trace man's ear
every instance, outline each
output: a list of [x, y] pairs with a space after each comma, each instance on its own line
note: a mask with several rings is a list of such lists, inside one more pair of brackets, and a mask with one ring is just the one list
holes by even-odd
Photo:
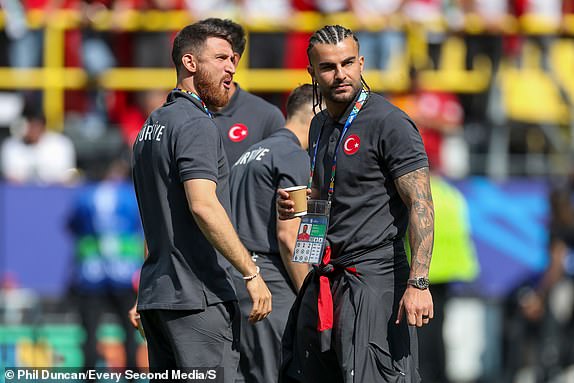
[[311, 77], [313, 81], [315, 81], [315, 77], [314, 72], [312, 65], [308, 65], [307, 68], [307, 70]]
[[239, 53], [234, 52], [233, 57], [233, 61], [235, 66], [237, 67], [241, 58], [241, 55], [237, 54]]
[[190, 53], [182, 55], [182, 63], [185, 69], [191, 73], [195, 73], [197, 70], [197, 61], [195, 57]]

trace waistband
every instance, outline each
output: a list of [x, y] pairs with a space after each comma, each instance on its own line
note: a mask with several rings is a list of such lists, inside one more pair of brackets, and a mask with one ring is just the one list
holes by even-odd
[[380, 260], [381, 256], [393, 254], [397, 252], [405, 253], [404, 243], [401, 239], [393, 241], [387, 242], [375, 247], [352, 253], [345, 253], [334, 258], [330, 257], [330, 261], [324, 262], [322, 263], [329, 263], [337, 267], [347, 267], [370, 260]]

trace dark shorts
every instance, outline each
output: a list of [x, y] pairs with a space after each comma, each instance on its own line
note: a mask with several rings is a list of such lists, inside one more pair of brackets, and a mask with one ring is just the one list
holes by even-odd
[[140, 312], [147, 343], [150, 371], [162, 372], [166, 370], [198, 368], [220, 368], [224, 375], [223, 381], [219, 374], [217, 382], [234, 383], [239, 358], [238, 344], [240, 321], [239, 309], [236, 302], [226, 302], [207, 306], [202, 310], [144, 310]]
[[252, 308], [252, 302], [245, 287], [245, 282], [237, 271], [232, 272], [241, 311], [240, 367], [236, 383], [243, 382], [253, 383], [266, 382], [272, 383], [277, 381], [281, 355], [281, 341], [287, 321], [288, 315], [296, 297], [295, 293], [286, 270], [279, 255], [257, 255], [255, 262], [260, 267], [262, 276], [272, 295], [273, 303], [273, 310], [267, 318], [255, 324], [248, 323], [248, 316]]
[[406, 286], [409, 270], [404, 254], [397, 257], [392, 254], [371, 254], [372, 259], [365, 259], [355, 264], [358, 274], [340, 270], [330, 277], [334, 311], [329, 350], [321, 352], [324, 339], [317, 329], [317, 304], [319, 275], [314, 271], [307, 279], [291, 312], [283, 340], [283, 363], [280, 382], [338, 383], [369, 382], [393, 382], [410, 383], [419, 382], [416, 329], [408, 326], [404, 320], [399, 326], [395, 324], [398, 305]]

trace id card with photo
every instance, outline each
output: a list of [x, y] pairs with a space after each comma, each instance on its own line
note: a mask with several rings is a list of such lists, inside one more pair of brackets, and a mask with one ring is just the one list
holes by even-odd
[[295, 262], [304, 263], [316, 264], [320, 263], [324, 249], [329, 219], [330, 202], [321, 200], [309, 200], [308, 205], [307, 214], [301, 218], [297, 239], [292, 260]]

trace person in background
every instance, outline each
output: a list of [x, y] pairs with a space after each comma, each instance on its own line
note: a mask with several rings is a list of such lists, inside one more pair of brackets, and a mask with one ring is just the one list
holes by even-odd
[[277, 382], [281, 357], [281, 340], [290, 309], [309, 269], [307, 264], [293, 263], [292, 258], [300, 220], [278, 220], [275, 207], [277, 189], [306, 183], [309, 172], [309, 158], [307, 152], [310, 121], [313, 116], [312, 105], [312, 85], [307, 84], [294, 88], [287, 101], [287, 117], [286, 126], [248, 149], [236, 162], [231, 171], [230, 184], [233, 221], [241, 240], [249, 250], [255, 263], [259, 266], [273, 296], [274, 304], [273, 312], [263, 321], [254, 326], [247, 323], [250, 307], [250, 301], [240, 274], [233, 273], [242, 316], [242, 330], [240, 340], [240, 376], [235, 382]]
[[83, 346], [85, 368], [94, 368], [98, 365], [97, 332], [105, 308], [111, 309], [118, 319], [125, 333], [124, 347], [126, 356], [126, 368], [136, 368], [136, 344], [135, 335], [125, 314], [132, 304], [136, 296], [132, 281], [140, 268], [143, 238], [138, 209], [132, 185], [129, 179], [129, 163], [124, 159], [119, 157], [107, 161], [100, 177], [80, 190], [69, 218], [69, 228], [74, 238], [75, 248], [74, 266], [72, 278], [72, 288], [80, 315], [82, 325], [86, 333], [86, 339]]
[[42, 113], [36, 110], [30, 105], [26, 105], [22, 115], [22, 120], [18, 122], [14, 128], [12, 136], [3, 141], [1, 149], [1, 159], [2, 175], [8, 182], [20, 184], [25, 183], [46, 184], [66, 184], [72, 182], [76, 175], [76, 152], [72, 141], [66, 136], [60, 133], [47, 130], [45, 117]]
[[574, 364], [574, 348], [572, 341], [574, 334], [574, 306], [565, 307], [565, 314], [563, 319], [557, 312], [555, 305], [551, 304], [552, 296], [562, 287], [574, 284], [574, 171], [573, 173], [553, 185], [549, 194], [550, 215], [549, 228], [549, 261], [545, 271], [536, 282], [522, 288], [518, 294], [518, 308], [530, 327], [537, 331], [537, 354], [539, 362], [538, 377], [543, 381], [549, 380], [559, 372]]
[[[232, 82], [229, 92], [230, 98], [226, 105], [212, 110], [216, 124], [223, 140], [224, 147], [230, 167], [236, 162], [239, 157], [251, 146], [284, 127], [285, 120], [281, 111], [275, 106], [259, 97], [241, 89], [237, 82]], [[231, 37], [235, 65], [237, 66], [245, 49], [246, 42], [245, 31], [240, 25], [230, 20], [225, 20], [217, 18], [210, 18], [200, 21], [200, 23], [219, 27], [226, 30]]]
[[[446, 367], [446, 354], [443, 327], [445, 319], [445, 308], [449, 298], [449, 288], [453, 282], [471, 282], [476, 278], [479, 272], [479, 266], [471, 236], [471, 232], [467, 204], [463, 195], [443, 178], [439, 172], [432, 171], [430, 181], [433, 197], [435, 216], [435, 232], [433, 254], [429, 275], [433, 295], [434, 319], [428, 326], [418, 329], [420, 372], [424, 382], [433, 383], [449, 383]], [[433, 166], [431, 162], [431, 171]]]

